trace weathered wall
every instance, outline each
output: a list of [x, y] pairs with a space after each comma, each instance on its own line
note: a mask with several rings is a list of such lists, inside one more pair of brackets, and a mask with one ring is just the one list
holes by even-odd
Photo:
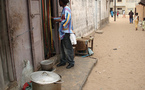
[[76, 0], [72, 0], [71, 3], [72, 14], [73, 22], [74, 29], [78, 37], [79, 36], [83, 36], [94, 29], [95, 25], [94, 27], [94, 20], [93, 22], [94, 18], [94, 0], [78, 0], [80, 1]]
[[[35, 68], [33, 69], [38, 70], [40, 65], [39, 62], [43, 60], [43, 40], [42, 36], [41, 17], [41, 11], [40, 0], [32, 0], [29, 2], [26, 1], [28, 0], [7, 0], [8, 20], [8, 30], [10, 34], [11, 41], [12, 47], [13, 61], [15, 65], [16, 77], [19, 84], [20, 84], [22, 77], [22, 72], [24, 68], [25, 63], [23, 62], [29, 60], [31, 64]], [[30, 14], [30, 19], [29, 17]]]
[[131, 9], [134, 13], [135, 11], [135, 3], [126, 3], [126, 14], [130, 14], [129, 13]]
[[109, 12], [110, 10], [109, 5], [109, 1], [107, 0], [101, 0], [101, 22], [100, 27], [103, 27], [107, 22], [108, 24], [109, 18]]
[[[73, 23], [74, 29], [76, 33], [77, 36], [85, 36], [94, 31], [95, 29], [95, 23], [96, 25], [95, 20], [97, 23], [97, 28], [99, 28], [103, 25], [108, 22], [109, 12], [110, 8], [109, 7], [109, 1], [107, 0], [97, 0], [97, 9], [95, 9], [96, 7], [95, 8], [96, 3], [95, 0], [72, 0], [71, 3], [71, 7], [72, 13]], [[96, 13], [97, 11], [97, 15], [96, 17]], [[97, 20], [95, 19], [97, 16]]]
[[11, 38], [10, 36], [12, 43], [11, 42], [13, 50], [13, 51], [12, 55], [13, 53], [13, 58], [15, 65], [16, 75], [18, 83], [20, 83], [21, 78], [22, 74], [22, 72], [24, 65], [24, 60], [30, 60], [32, 62], [31, 46], [30, 43], [29, 29], [28, 16], [27, 5], [26, 0], [8, 0], [8, 6], [7, 4], [8, 12], [8, 22], [9, 20], [8, 25], [9, 25], [8, 27], [10, 34]]

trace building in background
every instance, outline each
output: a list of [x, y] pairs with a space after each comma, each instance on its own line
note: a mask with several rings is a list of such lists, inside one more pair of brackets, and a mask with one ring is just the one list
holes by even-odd
[[[124, 10], [127, 15], [130, 11], [131, 9], [134, 13], [135, 11], [135, 7], [138, 3], [140, 0], [116, 0], [116, 10], [119, 11], [120, 14], [124, 13], [123, 12]], [[110, 9], [114, 9], [114, 0], [111, 0], [110, 5]]]
[[139, 16], [139, 20], [142, 21], [143, 19], [144, 17], [145, 19], [145, 0], [141, 0], [137, 6], [136, 4], [136, 14], [137, 12]]

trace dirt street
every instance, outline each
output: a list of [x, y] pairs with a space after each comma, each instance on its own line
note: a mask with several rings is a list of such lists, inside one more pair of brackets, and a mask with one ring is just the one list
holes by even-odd
[[129, 24], [129, 18], [123, 18], [120, 16], [115, 23], [112, 18], [111, 20], [110, 18], [110, 22], [105, 28], [101, 29], [105, 32], [102, 34], [95, 34], [94, 51], [95, 54], [92, 56], [95, 57], [98, 59], [98, 63], [97, 64], [92, 71], [83, 89], [84, 90], [145, 90], [145, 31], [142, 31], [140, 27], [138, 31], [135, 31], [135, 25], [133, 24]]

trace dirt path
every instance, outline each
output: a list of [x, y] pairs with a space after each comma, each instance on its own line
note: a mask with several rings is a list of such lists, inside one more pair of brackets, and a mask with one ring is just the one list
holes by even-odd
[[[94, 68], [91, 73], [83, 89], [84, 90], [145, 90], [145, 30], [144, 32], [140, 29], [137, 31], [135, 31], [134, 26], [134, 24], [129, 24], [129, 20], [130, 19], [126, 18], [119, 17], [115, 23], [112, 18], [109, 23], [105, 28], [101, 29], [105, 32], [102, 34], [95, 34], [95, 38], [94, 49], [95, 54], [92, 56], [95, 57], [98, 59], [98, 63]], [[117, 50], [112, 50], [115, 48], [117, 48]]]

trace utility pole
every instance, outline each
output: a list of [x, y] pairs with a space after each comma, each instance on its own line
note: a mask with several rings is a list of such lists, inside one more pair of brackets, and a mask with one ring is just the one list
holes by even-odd
[[114, 21], [116, 21], [116, 0], [114, 0]]

